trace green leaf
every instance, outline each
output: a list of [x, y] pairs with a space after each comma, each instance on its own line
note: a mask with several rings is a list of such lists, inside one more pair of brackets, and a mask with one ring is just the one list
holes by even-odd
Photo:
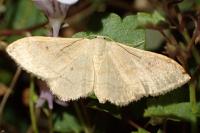
[[149, 132], [142, 128], [139, 128], [138, 131], [133, 131], [130, 133], [149, 133]]
[[[188, 102], [183, 102], [181, 103], [177, 103], [166, 105], [157, 105], [148, 107], [145, 111], [144, 114], [145, 117], [160, 117], [167, 118], [176, 119], [180, 120], [179, 119], [191, 122], [195, 122], [196, 120], [196, 118], [197, 114], [194, 114], [192, 111], [192, 107], [190, 103]], [[200, 108], [200, 104], [198, 104], [198, 108]]]
[[140, 24], [140, 26], [143, 26], [147, 24], [154, 24], [154, 25], [158, 24], [162, 21], [165, 21], [165, 19], [159, 12], [155, 11], [152, 13], [147, 13], [141, 12], [137, 13], [137, 18]]
[[46, 21], [46, 19], [43, 14], [39, 11], [31, 0], [20, 0], [20, 3], [19, 1], [15, 16], [13, 22], [13, 28], [18, 29], [27, 28]]
[[[2, 23], [0, 27], [5, 27], [9, 29], [24, 29], [32, 27], [43, 23], [47, 21], [46, 17], [42, 13], [41, 11], [37, 9], [32, 0], [22, 0], [16, 1], [12, 0], [8, 0], [7, 2], [6, 0], [6, 6], [5, 19], [5, 23]], [[32, 35], [43, 35], [47, 33], [47, 30], [43, 28], [38, 28], [34, 30], [32, 30]], [[4, 39], [10, 43], [22, 37], [24, 35], [15, 35], [11, 36], [8, 36]]]
[[117, 15], [113, 13], [112, 13], [108, 15], [97, 15], [96, 13], [95, 17], [92, 17], [90, 22], [89, 23], [88, 31], [84, 32], [80, 32], [74, 35], [74, 37], [84, 37], [92, 35], [97, 35], [106, 36], [111, 38], [115, 41], [132, 46], [134, 47], [139, 46], [144, 49], [145, 45], [145, 30], [141, 29], [137, 29], [137, 28], [139, 24], [137, 20], [137, 16], [135, 15], [126, 16], [124, 19], [122, 19]]
[[159, 49], [162, 45], [162, 41], [163, 43], [164, 38], [161, 34], [161, 33], [156, 30], [152, 30], [148, 29], [146, 31], [146, 50], [153, 51], [158, 50], [158, 47]]
[[55, 118], [54, 131], [57, 132], [62, 132], [69, 133], [73, 132], [76, 133], [80, 133], [82, 130], [82, 128], [75, 117], [72, 115], [66, 112], [64, 113], [63, 114], [61, 119], [59, 116], [55, 116], [56, 120]]

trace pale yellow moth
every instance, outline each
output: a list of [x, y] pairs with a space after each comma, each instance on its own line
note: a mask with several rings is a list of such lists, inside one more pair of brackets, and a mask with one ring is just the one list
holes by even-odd
[[23, 68], [39, 77], [47, 82], [51, 91], [63, 101], [74, 100], [79, 98], [88, 96], [90, 94], [94, 93], [100, 102], [103, 103], [107, 101], [122, 106], [146, 96], [156, 96], [177, 88], [181, 86], [190, 80], [190, 76], [185, 71], [177, 62], [165, 56], [151, 52], [142, 50], [127, 46], [117, 42], [111, 41], [98, 37], [93, 39], [79, 38], [66, 38], [44, 37], [27, 37], [16, 41], [7, 47], [7, 51], [12, 58]]

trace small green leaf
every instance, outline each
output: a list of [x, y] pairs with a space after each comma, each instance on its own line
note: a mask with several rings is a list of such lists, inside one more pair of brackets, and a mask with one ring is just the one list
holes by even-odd
[[[192, 111], [192, 107], [190, 103], [188, 102], [185, 102], [181, 103], [177, 103], [166, 105], [157, 105], [148, 107], [145, 111], [144, 114], [145, 117], [159, 117], [175, 119], [180, 119], [192, 122], [195, 122], [196, 120], [196, 113], [195, 115]], [[198, 103], [198, 108], [200, 107]]]
[[145, 45], [145, 30], [141, 29], [137, 29], [137, 28], [139, 24], [137, 20], [137, 16], [135, 15], [126, 16], [124, 19], [121, 19], [120, 16], [117, 15], [113, 13], [112, 13], [108, 15], [98, 15], [100, 16], [95, 15], [95, 17], [89, 24], [88, 31], [84, 32], [80, 32], [74, 35], [74, 37], [84, 37], [92, 35], [97, 35], [106, 36], [111, 38], [115, 41], [123, 43], [134, 47], [139, 46], [144, 49]]
[[72, 115], [66, 112], [64, 113], [63, 114], [61, 119], [59, 116], [54, 117], [57, 119], [55, 119], [54, 130], [56, 132], [62, 132], [69, 133], [73, 132], [76, 133], [80, 133], [82, 130], [82, 128], [75, 117]]
[[159, 12], [155, 11], [151, 14], [149, 13], [140, 12], [137, 14], [137, 18], [140, 24], [140, 26], [143, 26], [147, 24], [154, 24], [154, 25], [158, 24], [162, 21], [165, 21], [165, 19]]

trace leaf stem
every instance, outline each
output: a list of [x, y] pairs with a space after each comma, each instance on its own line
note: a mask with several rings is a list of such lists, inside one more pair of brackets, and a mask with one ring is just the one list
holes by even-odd
[[29, 107], [31, 122], [32, 128], [34, 133], [38, 133], [37, 125], [35, 112], [34, 103], [34, 97], [33, 99], [34, 93], [34, 84], [33, 79], [31, 76], [30, 89], [30, 94], [29, 103]]
[[[196, 35], [195, 31], [193, 34], [191, 38], [190, 37], [187, 31], [185, 30], [184, 29], [183, 35], [186, 40], [188, 45], [187, 46], [187, 50], [189, 54], [191, 52], [197, 64], [200, 64], [200, 56], [196, 48], [194, 46], [193, 48], [195, 41]], [[192, 113], [196, 114], [197, 112], [196, 96], [196, 80], [192, 79], [189, 83], [189, 95], [190, 101], [192, 112]], [[195, 117], [193, 121], [191, 123], [191, 133], [197, 133], [198, 126], [197, 121], [197, 117]]]
[[197, 64], [200, 64], [200, 55], [198, 50], [194, 47], [192, 49], [192, 54]]
[[196, 84], [194, 80], [190, 82], [189, 85], [190, 101], [190, 103], [192, 107], [192, 112], [195, 113], [197, 112], [196, 101]]
[[[192, 112], [192, 113], [196, 114], [197, 112], [196, 97], [196, 84], [195, 80], [191, 80], [190, 84], [189, 82], [189, 87], [190, 101]], [[195, 116], [194, 121], [191, 122], [191, 133], [197, 133], [198, 126], [197, 123], [197, 119]]]

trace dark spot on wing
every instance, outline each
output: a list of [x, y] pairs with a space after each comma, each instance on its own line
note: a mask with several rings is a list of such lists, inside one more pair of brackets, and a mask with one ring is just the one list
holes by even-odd
[[69, 69], [72, 71], [75, 69], [72, 67]]
[[50, 48], [47, 46], [45, 46], [46, 50], [48, 50]]

